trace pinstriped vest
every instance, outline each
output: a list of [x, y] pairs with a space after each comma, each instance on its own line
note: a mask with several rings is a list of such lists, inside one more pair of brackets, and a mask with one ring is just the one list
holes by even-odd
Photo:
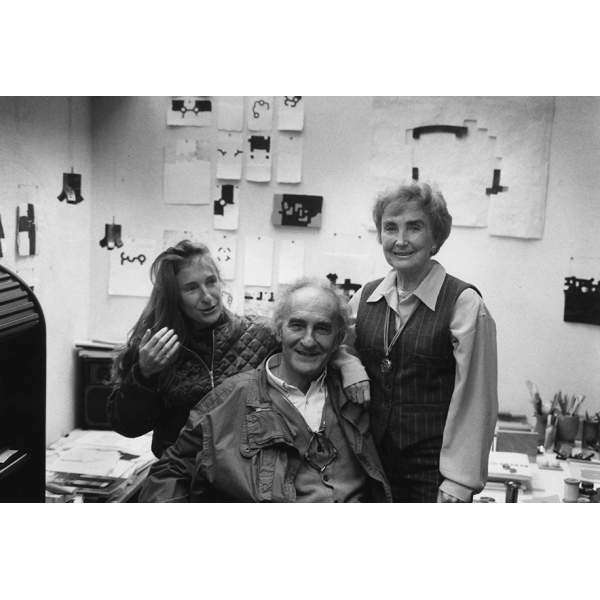
[[[449, 327], [455, 302], [460, 294], [469, 287], [479, 292], [475, 287], [452, 276], [446, 275], [437, 299], [435, 313], [420, 301], [406, 324], [390, 353], [392, 368], [389, 373], [382, 373], [380, 365], [385, 355], [383, 335], [387, 304], [384, 297], [372, 304], [366, 301], [382, 279], [370, 282], [364, 286], [357, 314], [356, 331], [356, 347], [371, 379], [372, 389], [371, 418], [371, 428], [375, 443], [379, 446], [385, 434], [397, 450], [441, 449], [443, 432], [455, 379], [455, 363]], [[395, 314], [390, 310], [390, 338], [395, 330]]]

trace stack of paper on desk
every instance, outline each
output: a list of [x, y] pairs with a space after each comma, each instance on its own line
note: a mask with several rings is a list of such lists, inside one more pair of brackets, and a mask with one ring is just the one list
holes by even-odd
[[530, 488], [533, 474], [529, 461], [528, 456], [525, 454], [510, 452], [490, 452], [488, 463], [488, 480], [504, 482], [511, 481], [517, 481], [521, 483], [524, 488]]

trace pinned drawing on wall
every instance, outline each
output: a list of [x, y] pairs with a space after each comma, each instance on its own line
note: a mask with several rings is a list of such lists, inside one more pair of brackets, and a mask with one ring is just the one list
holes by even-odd
[[157, 244], [155, 240], [147, 239], [126, 239], [119, 251], [110, 254], [109, 281], [108, 295], [135, 296], [148, 297], [152, 289], [150, 277], [150, 267], [157, 254]]
[[279, 243], [278, 260], [279, 258], [278, 271], [278, 276], [277, 280], [279, 284], [289, 284], [304, 275], [304, 265], [305, 245], [303, 240], [283, 240]]
[[17, 208], [17, 256], [31, 256], [36, 254], [36, 234], [35, 209], [33, 203], [20, 203]]
[[3, 250], [3, 241], [2, 241], [5, 237], [4, 229], [3, 228], [1, 214], [0, 216], [0, 257], [1, 259], [4, 255]]
[[217, 165], [216, 176], [217, 179], [235, 180], [240, 180], [242, 175], [243, 142], [241, 134], [223, 131], [218, 133], [217, 147], [216, 152], [216, 161]]
[[304, 100], [302, 96], [282, 96], [277, 98], [278, 108], [278, 129], [282, 131], [302, 131], [304, 124]]
[[246, 164], [246, 180], [257, 182], [267, 182], [271, 180], [271, 136], [253, 135], [248, 140], [248, 148]]
[[239, 225], [239, 186], [232, 184], [216, 184], [216, 191], [217, 198], [213, 203], [213, 225], [214, 229], [229, 230], [236, 230]]
[[253, 131], [266, 131], [271, 130], [272, 126], [273, 104], [273, 98], [270, 96], [252, 96], [248, 98], [248, 130]]
[[244, 289], [244, 314], [249, 316], [260, 317], [271, 319], [273, 314], [276, 300], [276, 296], [273, 290], [269, 287], [260, 287], [246, 286]]
[[410, 177], [437, 184], [446, 199], [455, 226], [487, 227], [490, 235], [535, 239], [543, 237], [551, 131], [554, 112], [554, 99], [549, 97], [374, 97], [373, 102], [371, 171], [378, 190], [393, 186]]
[[370, 262], [369, 257], [362, 254], [356, 254], [326, 253], [322, 255], [320, 262], [321, 276], [327, 277], [349, 300], [364, 283], [370, 279]]
[[212, 244], [212, 254], [219, 270], [222, 279], [229, 280], [235, 280], [237, 239], [234, 236], [226, 234], [218, 234], [215, 238]]
[[246, 237], [244, 247], [244, 286], [268, 287], [272, 286], [273, 254], [274, 241], [271, 237], [260, 236], [256, 237]]
[[57, 196], [57, 200], [62, 201], [66, 200], [68, 204], [77, 204], [85, 200], [81, 194], [81, 174], [70, 172], [72, 173], [63, 173], [63, 185], [61, 193]]
[[293, 133], [286, 133], [279, 136], [279, 143], [277, 161], [277, 181], [281, 183], [300, 183], [302, 176], [302, 156], [303, 140], [301, 134]]
[[210, 161], [204, 158], [208, 150], [196, 140], [180, 140], [173, 146], [164, 147], [164, 156], [163, 196], [165, 204], [181, 204], [204, 205], [210, 203]]
[[349, 300], [353, 297], [354, 293], [360, 289], [363, 285], [353, 282], [352, 282], [350, 278], [345, 278], [341, 281], [338, 282], [339, 276], [335, 273], [328, 273], [326, 276], [332, 284], [342, 292], [345, 297]]
[[99, 245], [104, 248], [107, 248], [107, 250], [113, 250], [115, 247], [120, 249], [123, 245], [122, 236], [122, 228], [120, 224], [115, 224], [114, 217], [112, 223], [105, 223], [105, 233], [104, 237], [99, 241]]
[[321, 228], [321, 217], [323, 200], [323, 196], [296, 194], [274, 194], [273, 208], [271, 221], [274, 226], [291, 226], [317, 228]]
[[242, 96], [220, 96], [217, 100], [217, 121], [219, 130], [236, 131], [240, 131], [243, 129], [244, 99]]
[[[564, 291], [564, 322], [570, 322], [600, 325], [600, 281], [593, 277], [579, 277], [572, 274], [565, 278]], [[589, 275], [600, 272], [600, 257], [570, 257], [570, 272]]]
[[204, 96], [176, 96], [170, 98], [167, 110], [167, 125], [172, 126], [197, 126], [201, 127], [210, 125], [212, 121], [212, 101], [210, 97]]

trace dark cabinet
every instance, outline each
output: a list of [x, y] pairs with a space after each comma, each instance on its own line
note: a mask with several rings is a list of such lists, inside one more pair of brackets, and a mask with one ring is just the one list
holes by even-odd
[[45, 495], [45, 416], [46, 394], [46, 328], [42, 309], [32, 290], [17, 276], [0, 264], [0, 502], [43, 502]]

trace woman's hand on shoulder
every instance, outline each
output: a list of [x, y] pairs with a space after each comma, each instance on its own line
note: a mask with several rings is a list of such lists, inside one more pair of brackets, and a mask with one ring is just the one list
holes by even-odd
[[161, 371], [174, 361], [181, 344], [178, 340], [177, 334], [171, 329], [164, 327], [152, 335], [151, 330], [147, 329], [140, 341], [138, 362], [142, 375], [147, 378]]

